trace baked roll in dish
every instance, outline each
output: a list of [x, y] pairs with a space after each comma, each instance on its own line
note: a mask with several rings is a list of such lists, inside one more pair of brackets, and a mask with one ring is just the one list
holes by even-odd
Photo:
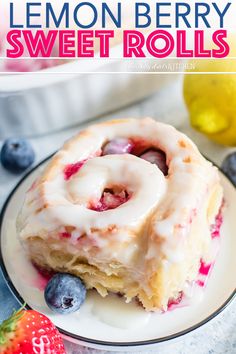
[[222, 219], [221, 208], [223, 195], [217, 168], [203, 157], [191, 140], [171, 126], [147, 118], [139, 120], [125, 119], [111, 121], [89, 127], [67, 142], [60, 151], [56, 153], [41, 176], [37, 179], [28, 192], [17, 222], [18, 233], [33, 263], [42, 269], [70, 273], [80, 277], [88, 289], [96, 289], [101, 296], [105, 296], [110, 292], [121, 294], [129, 301], [135, 297], [147, 311], [165, 310], [173, 304], [177, 304], [186, 295], [193, 284], [203, 286], [207, 275], [215, 257], [215, 242], [219, 235], [219, 230]]

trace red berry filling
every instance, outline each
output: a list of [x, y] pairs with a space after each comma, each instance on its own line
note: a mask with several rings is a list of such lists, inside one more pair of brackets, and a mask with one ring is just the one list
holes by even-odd
[[[210, 263], [205, 263], [203, 259], [201, 259], [198, 273], [198, 277], [195, 282], [199, 287], [204, 288], [205, 286], [210, 273], [214, 265], [214, 261]], [[220, 230], [223, 220], [223, 218], [222, 211], [224, 202], [221, 207], [218, 214], [216, 217], [215, 222], [211, 227], [211, 233], [212, 239], [213, 239], [220, 236]], [[184, 292], [180, 292], [178, 298], [176, 299], [169, 299], [168, 306], [168, 310], [173, 306], [179, 305], [179, 304], [182, 300], [184, 296]], [[194, 215], [196, 212], [196, 210], [194, 210]]]
[[168, 174], [168, 167], [166, 161], [166, 155], [163, 151], [159, 150], [151, 149], [147, 151], [139, 157], [151, 163], [156, 165], [163, 173], [166, 177]]
[[220, 231], [223, 221], [222, 208], [221, 208], [217, 216], [216, 217], [215, 222], [216, 223], [211, 226], [211, 235], [212, 239], [217, 238], [215, 237], [220, 237]]
[[205, 282], [201, 280], [197, 280], [196, 282], [198, 286], [203, 287], [205, 286]]
[[90, 204], [89, 209], [99, 212], [117, 208], [118, 207], [123, 204], [129, 200], [130, 196], [127, 191], [123, 190], [118, 192], [114, 192], [113, 190], [109, 189], [105, 189], [99, 201], [95, 203], [93, 202]]
[[60, 236], [63, 238], [70, 238], [71, 237], [71, 233], [67, 232], [64, 232], [60, 233]]
[[151, 143], [144, 139], [132, 137], [134, 138], [130, 139], [132, 142], [132, 147], [131, 154], [136, 155], [134, 156], [139, 156], [150, 149], [151, 149]]
[[107, 155], [116, 154], [130, 154], [133, 148], [133, 144], [131, 140], [126, 138], [116, 138], [106, 143], [103, 147], [102, 152], [103, 156]]
[[174, 299], [174, 298], [169, 299], [167, 307], [168, 309], [169, 310], [172, 306], [180, 304], [181, 300], [182, 301], [184, 293], [183, 295], [183, 291], [180, 291], [178, 297]]
[[199, 273], [199, 279], [196, 280], [196, 284], [201, 287], [205, 287], [208, 277], [214, 265], [214, 263], [212, 263], [206, 264], [201, 258], [200, 262]]
[[156, 165], [163, 173], [166, 177], [168, 174], [168, 166], [166, 160], [166, 154], [161, 150], [152, 146], [149, 142], [143, 139], [137, 138], [129, 138], [131, 139], [123, 138], [115, 138], [106, 143], [103, 147], [102, 151], [102, 155], [120, 154], [124, 154], [128, 153], [139, 157], [151, 163]]
[[[204, 287], [207, 281], [209, 275], [214, 265], [214, 261], [211, 263], [206, 264], [203, 260], [203, 259], [200, 260], [199, 273], [199, 279], [196, 280], [196, 284], [201, 287]], [[223, 214], [222, 216], [223, 203], [222, 206], [220, 209], [218, 214], [215, 219], [215, 223], [211, 226], [211, 235], [212, 239], [219, 237], [220, 237], [220, 232], [221, 226], [223, 222]]]
[[203, 260], [201, 258], [200, 263], [199, 273], [206, 276], [208, 275], [211, 268], [212, 264], [205, 264]]
[[83, 160], [79, 162], [72, 164], [67, 165], [64, 169], [64, 176], [65, 180], [68, 180], [81, 169], [87, 160], [86, 158], [85, 160]]
[[100, 150], [99, 150], [95, 152], [95, 153], [91, 155], [87, 158], [83, 160], [79, 161], [75, 163], [66, 165], [63, 172], [64, 172], [64, 179], [67, 180], [68, 180], [79, 171], [88, 160], [94, 157], [98, 157], [101, 156], [102, 151]]

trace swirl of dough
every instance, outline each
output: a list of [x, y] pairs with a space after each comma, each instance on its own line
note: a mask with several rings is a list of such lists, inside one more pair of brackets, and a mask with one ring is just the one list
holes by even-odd
[[[104, 228], [110, 224], [115, 224], [119, 223], [119, 226], [124, 226], [131, 225], [142, 218], [147, 217], [158, 203], [165, 193], [166, 189], [166, 181], [162, 173], [156, 166], [149, 163], [132, 155], [110, 155], [94, 158], [87, 161], [77, 174], [74, 175], [70, 180], [65, 182], [67, 188], [68, 198], [71, 202], [70, 217], [77, 219], [72, 222], [77, 227], [81, 227], [80, 211], [82, 213], [83, 223], [88, 226], [89, 221], [93, 227], [100, 227]], [[96, 211], [89, 209], [89, 205], [94, 205], [95, 209], [101, 198], [104, 190], [113, 191], [119, 191], [119, 195], [125, 189], [127, 196], [127, 201], [123, 203], [119, 207], [107, 210], [98, 216]], [[68, 220], [63, 218], [65, 214], [62, 213], [61, 219], [64, 224], [67, 224]]]
[[[177, 298], [185, 283], [196, 278], [200, 260], [209, 248], [210, 238], [210, 227], [221, 205], [222, 195], [217, 169], [204, 159], [190, 139], [172, 127], [147, 118], [142, 120], [131, 119], [117, 120], [91, 126], [67, 142], [61, 150], [54, 156], [46, 169], [28, 192], [22, 209], [18, 218], [18, 231], [21, 239], [28, 249], [30, 256], [39, 266], [59, 271], [65, 271], [80, 276], [89, 288], [96, 288], [101, 295], [106, 295], [107, 291], [120, 292], [130, 299], [137, 296], [147, 309], [166, 308], [170, 298]], [[165, 173], [154, 162], [161, 160]], [[120, 154], [115, 154], [117, 146], [121, 150]], [[119, 139], [117, 145], [113, 139]], [[160, 151], [156, 156], [154, 151]], [[112, 153], [107, 156], [104, 152]]]

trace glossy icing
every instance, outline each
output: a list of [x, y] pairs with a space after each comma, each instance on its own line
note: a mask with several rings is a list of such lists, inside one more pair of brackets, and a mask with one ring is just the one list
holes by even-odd
[[[113, 121], [92, 126], [67, 142], [61, 150], [55, 155], [47, 168], [27, 194], [23, 208], [18, 219], [18, 227], [20, 238], [25, 241], [38, 236], [42, 239], [51, 241], [57, 250], [65, 250], [71, 254], [81, 253], [87, 258], [95, 246], [96, 252], [93, 256], [93, 262], [100, 264], [117, 263], [122, 264], [129, 269], [130, 276], [143, 286], [146, 293], [151, 295], [149, 279], [161, 264], [163, 277], [167, 278], [172, 265], [176, 264], [179, 269], [188, 265], [188, 238], [190, 232], [196, 234], [198, 251], [193, 273], [197, 271], [198, 260], [203, 259], [210, 263], [209, 247], [211, 240], [211, 226], [214, 222], [215, 216], [221, 204], [222, 194], [219, 184], [218, 170], [200, 154], [196, 146], [186, 136], [170, 126], [146, 118], [141, 120], [130, 119]], [[102, 156], [102, 147], [117, 137], [133, 141], [135, 154], [141, 153], [148, 148], [160, 150], [165, 153], [168, 167], [168, 176], [164, 175], [158, 167], [132, 154], [110, 155]], [[106, 188], [126, 191], [129, 197], [116, 207], [102, 210], [90, 205], [98, 205]], [[218, 192], [212, 213], [207, 214], [208, 202], [217, 186]], [[178, 299], [178, 287], [189, 279], [183, 279], [176, 289], [175, 295]]]

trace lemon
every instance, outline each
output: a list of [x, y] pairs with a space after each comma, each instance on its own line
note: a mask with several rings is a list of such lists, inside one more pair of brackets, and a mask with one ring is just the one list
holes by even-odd
[[[202, 59], [193, 61], [191, 67], [193, 68], [186, 72], [184, 80], [184, 97], [190, 116], [190, 120], [193, 127], [205, 134], [211, 139], [221, 144], [231, 146], [236, 146], [236, 74], [231, 73], [236, 71], [236, 59], [222, 59], [218, 60]], [[210, 72], [217, 72], [217, 74], [210, 74]], [[207, 74], [200, 74], [201, 71]], [[222, 74], [218, 73], [220, 72], [225, 72]]]

